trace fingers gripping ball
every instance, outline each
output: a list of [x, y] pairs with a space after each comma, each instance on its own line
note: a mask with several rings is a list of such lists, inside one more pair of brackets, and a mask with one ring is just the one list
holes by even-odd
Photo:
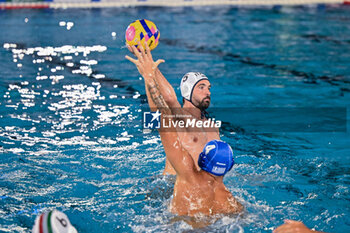
[[152, 50], [157, 47], [157, 46], [159, 42], [160, 33], [155, 24], [151, 21], [144, 19], [140, 19], [142, 20], [137, 20], [130, 24], [126, 30], [126, 34], [125, 36], [127, 44], [131, 46], [135, 45], [137, 48], [139, 40], [141, 44], [144, 48], [144, 43], [147, 42], [147, 43], [151, 50]]

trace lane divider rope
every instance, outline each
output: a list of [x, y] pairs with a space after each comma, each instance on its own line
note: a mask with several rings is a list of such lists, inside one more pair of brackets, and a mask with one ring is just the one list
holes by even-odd
[[162, 0], [48, 0], [32, 2], [4, 2], [4, 0], [0, 0], [0, 9], [15, 9], [30, 8], [34, 9], [51, 8], [101, 8], [124, 7], [149, 6], [162, 7], [177, 7], [200, 6], [218, 6], [222, 5], [237, 6], [272, 6], [270, 7], [283, 6], [308, 5], [341, 4], [350, 5], [350, 0], [174, 0], [170, 1]]

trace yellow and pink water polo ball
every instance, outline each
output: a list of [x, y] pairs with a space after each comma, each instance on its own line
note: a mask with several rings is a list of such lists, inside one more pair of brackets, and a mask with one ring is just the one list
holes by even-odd
[[146, 41], [147, 43], [151, 50], [152, 50], [157, 47], [158, 43], [159, 43], [160, 33], [155, 24], [151, 21], [144, 19], [139, 19], [141, 20], [137, 20], [130, 24], [126, 30], [126, 34], [125, 36], [127, 44], [131, 46], [136, 45], [134, 46], [138, 47], [138, 42], [140, 41], [143, 48]]

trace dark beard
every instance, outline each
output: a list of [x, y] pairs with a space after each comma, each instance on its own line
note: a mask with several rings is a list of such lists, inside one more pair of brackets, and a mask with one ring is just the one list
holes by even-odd
[[[210, 96], [209, 98], [207, 97], [205, 98], [199, 103], [198, 107], [201, 111], [205, 110], [209, 107], [210, 103]], [[206, 101], [209, 100], [209, 102]]]

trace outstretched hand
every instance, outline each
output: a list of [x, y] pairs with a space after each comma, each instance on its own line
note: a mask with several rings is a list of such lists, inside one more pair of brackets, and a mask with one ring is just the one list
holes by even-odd
[[158, 59], [155, 63], [153, 60], [151, 52], [149, 47], [145, 41], [145, 46], [146, 50], [144, 50], [139, 41], [138, 46], [142, 50], [140, 51], [134, 46], [128, 46], [128, 48], [137, 58], [137, 60], [132, 58], [127, 55], [124, 57], [128, 60], [135, 64], [140, 74], [146, 79], [148, 79], [154, 77], [155, 73], [156, 70], [160, 63], [166, 62], [162, 59]]

